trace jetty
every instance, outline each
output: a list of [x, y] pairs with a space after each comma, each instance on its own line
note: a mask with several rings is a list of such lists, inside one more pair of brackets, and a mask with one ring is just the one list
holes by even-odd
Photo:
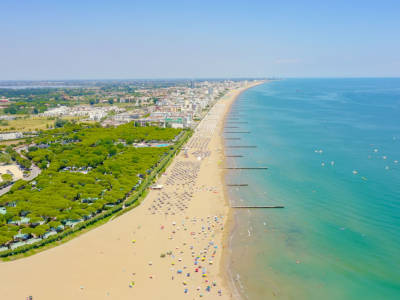
[[226, 146], [226, 148], [257, 148], [257, 146], [250, 146], [252, 145], [248, 146], [243, 146], [237, 145], [239, 146]]
[[234, 170], [266, 170], [269, 168], [265, 167], [226, 167], [223, 169]]
[[260, 205], [262, 206], [258, 205], [253, 206], [251, 205], [242, 205], [238, 206], [231, 206], [232, 208], [245, 209], [263, 208], [284, 208], [284, 206], [282, 205], [270, 206]]

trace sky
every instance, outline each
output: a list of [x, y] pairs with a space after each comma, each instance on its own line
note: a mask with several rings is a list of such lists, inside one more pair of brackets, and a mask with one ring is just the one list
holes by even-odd
[[291, 0], [235, 1], [215, 0], [187, 1], [159, 0], [128, 1], [42, 0], [0, 0], [0, 80], [118, 79], [153, 78], [217, 78], [250, 77], [400, 77], [400, 1], [340, 0]]

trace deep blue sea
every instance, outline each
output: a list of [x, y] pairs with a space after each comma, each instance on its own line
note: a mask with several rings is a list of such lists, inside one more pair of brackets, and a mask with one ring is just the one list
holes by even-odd
[[235, 137], [241, 140], [226, 140], [226, 145], [257, 146], [257, 148], [227, 148], [226, 153], [245, 156], [240, 158], [228, 158], [227, 166], [252, 167], [267, 166], [269, 170], [253, 170], [229, 171], [226, 176], [227, 183], [246, 183], [247, 187], [228, 187], [232, 204], [285, 205], [284, 209], [235, 209], [235, 225], [232, 237], [231, 273], [235, 285], [245, 299], [316, 299], [320, 300], [339, 299], [400, 299], [400, 79], [289, 79], [267, 83], [250, 89], [241, 94], [232, 107], [226, 126], [239, 128], [228, 130], [247, 131], [251, 133], [226, 133], [224, 137]]

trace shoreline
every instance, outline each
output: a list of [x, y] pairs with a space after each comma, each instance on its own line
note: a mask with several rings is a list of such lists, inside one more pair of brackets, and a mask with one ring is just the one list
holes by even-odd
[[[221, 272], [224, 284], [231, 293], [231, 300], [238, 300], [242, 299], [239, 291], [238, 291], [234, 282], [233, 274], [231, 273], [230, 266], [230, 261], [232, 253], [232, 250], [230, 246], [233, 233], [237, 225], [234, 219], [235, 218], [228, 194], [226, 183], [226, 170], [221, 171], [221, 181], [223, 185], [224, 196], [225, 202], [228, 208], [227, 216], [227, 220], [225, 226], [226, 230], [222, 238], [222, 242], [224, 250], [221, 263], [220, 272]], [[256, 86], [261, 85], [268, 81], [262, 81], [260, 82], [254, 83], [239, 91], [228, 104], [225, 112], [222, 118], [222, 125], [220, 129], [220, 141], [222, 148], [222, 154], [225, 153], [225, 143], [223, 135], [224, 127], [227, 118], [231, 111], [231, 108], [241, 94], [247, 90]], [[224, 156], [222, 159], [224, 166], [226, 163], [226, 159]]]
[[[65, 243], [29, 257], [0, 264], [0, 294], [7, 299], [23, 299], [32, 295], [34, 299], [66, 299], [161, 299], [168, 295], [167, 299], [185, 299], [202, 296], [208, 299], [230, 300], [233, 296], [227, 278], [225, 264], [229, 256], [227, 252], [232, 220], [232, 212], [225, 188], [224, 171], [220, 168], [224, 161], [223, 142], [222, 131], [224, 127], [224, 121], [237, 97], [245, 90], [263, 82], [258, 82], [242, 88], [230, 91], [212, 107], [204, 119], [200, 122], [193, 135], [185, 145], [185, 151], [180, 151], [172, 161], [165, 173], [159, 176], [157, 183], [165, 186], [160, 190], [151, 190], [138, 207]], [[21, 280], [21, 273], [25, 277], [30, 280]]]

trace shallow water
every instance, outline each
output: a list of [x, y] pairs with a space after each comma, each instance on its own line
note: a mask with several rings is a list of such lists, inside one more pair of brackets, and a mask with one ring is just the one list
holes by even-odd
[[248, 187], [229, 187], [230, 200], [235, 204], [285, 205], [284, 209], [249, 209], [235, 210], [236, 226], [232, 239], [231, 269], [236, 285], [246, 299], [400, 299], [400, 79], [290, 79], [261, 85], [246, 91], [237, 99], [228, 118], [232, 122], [249, 122], [244, 124], [232, 123], [228, 125], [241, 127], [236, 131], [250, 131], [250, 134], [224, 134], [228, 137], [238, 137], [242, 139], [226, 141], [227, 145], [256, 145], [258, 148], [242, 148], [226, 149], [229, 154], [242, 154], [244, 158], [230, 158], [227, 163], [232, 166], [268, 166], [268, 171], [257, 170], [229, 171], [226, 176], [227, 183], [249, 183]]

